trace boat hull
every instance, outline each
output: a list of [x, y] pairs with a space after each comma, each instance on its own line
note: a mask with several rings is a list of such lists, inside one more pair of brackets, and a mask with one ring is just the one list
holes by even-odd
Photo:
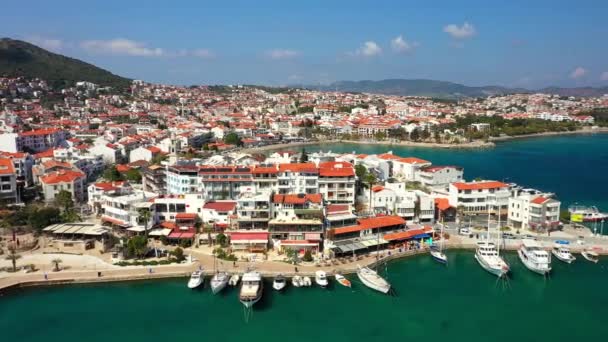
[[584, 252], [580, 254], [587, 260], [594, 263], [597, 263], [599, 260], [589, 256]]
[[363, 275], [362, 276], [361, 271], [357, 271], [357, 275], [360, 281], [366, 286], [376, 291], [386, 294], [390, 291], [390, 284], [386, 284], [384, 285], [378, 284], [369, 280]]
[[202, 285], [203, 282], [201, 281], [193, 282], [189, 281], [188, 284], [188, 288], [191, 289], [195, 289]]
[[433, 259], [438, 262], [443, 264], [447, 264], [447, 258], [445, 254], [439, 251], [431, 251], [430, 253]]
[[531, 271], [544, 276], [550, 273], [551, 272], [551, 268], [550, 266], [546, 267], [539, 267], [534, 264], [527, 259], [524, 254], [521, 250], [518, 250], [518, 254], [519, 258], [526, 267], [527, 268]]
[[492, 266], [483, 261], [483, 259], [477, 256], [479, 255], [475, 254], [475, 258], [483, 269], [492, 274], [500, 278], [502, 278], [506, 276], [509, 270], [505, 270], [501, 268], [492, 267]]
[[570, 255], [570, 257], [563, 256], [563, 255], [557, 252], [553, 251], [552, 250], [552, 254], [559, 260], [566, 263], [570, 264], [576, 260], [576, 259], [574, 256]]

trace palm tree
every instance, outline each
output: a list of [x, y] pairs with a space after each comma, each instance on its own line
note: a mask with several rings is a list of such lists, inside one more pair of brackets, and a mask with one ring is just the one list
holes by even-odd
[[13, 272], [16, 272], [17, 270], [16, 265], [16, 261], [21, 258], [21, 255], [20, 255], [16, 253], [16, 249], [13, 247], [12, 247], [8, 249], [10, 253], [6, 258], [6, 260], [10, 260], [12, 263]]
[[148, 208], [141, 208], [139, 209], [138, 210], [138, 220], [140, 223], [143, 222], [146, 241], [148, 238], [148, 223], [151, 217], [151, 214]]
[[458, 205], [457, 210], [456, 208], [458, 220], [459, 224], [462, 224], [462, 221], [464, 216], [465, 206], [461, 204], [462, 205]]
[[371, 172], [367, 172], [364, 177], [364, 183], [369, 189], [369, 210], [371, 211], [373, 210], [372, 195], [372, 189], [377, 180], [375, 175]]
[[54, 266], [55, 270], [55, 272], [59, 272], [60, 270], [59, 265], [63, 262], [62, 259], [58, 258], [56, 258], [51, 261], [51, 262]]

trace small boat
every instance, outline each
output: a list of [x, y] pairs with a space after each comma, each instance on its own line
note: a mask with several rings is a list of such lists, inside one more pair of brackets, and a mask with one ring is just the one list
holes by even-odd
[[237, 286], [240, 278], [238, 274], [233, 274], [230, 278], [228, 284], [231, 286]]
[[306, 287], [308, 287], [312, 286], [312, 281], [310, 277], [306, 276], [305, 275], [302, 279], [302, 285]]
[[574, 222], [581, 222], [579, 221], [588, 222], [599, 222], [608, 219], [608, 214], [600, 212], [597, 207], [593, 206], [587, 206], [573, 205], [568, 208], [568, 210], [571, 216], [571, 220]]
[[385, 294], [390, 291], [391, 285], [375, 271], [367, 267], [358, 266], [357, 276], [365, 286]]
[[430, 253], [434, 260], [435, 260], [440, 263], [445, 264], [447, 264], [447, 256], [442, 252], [440, 248], [434, 245], [433, 244], [430, 248]]
[[244, 274], [242, 278], [241, 284], [241, 288], [239, 294], [239, 300], [245, 307], [249, 309], [261, 299], [263, 292], [263, 280], [261, 275], [259, 272], [251, 271]]
[[287, 281], [285, 277], [284, 276], [279, 274], [279, 275], [274, 278], [273, 285], [273, 289], [279, 291], [283, 290], [286, 286], [287, 285]]
[[321, 287], [324, 288], [328, 286], [328, 281], [327, 276], [325, 271], [320, 270], [315, 272], [315, 283]]
[[295, 287], [299, 287], [303, 286], [302, 279], [300, 276], [297, 275], [292, 278], [292, 285]]
[[599, 261], [599, 257], [598, 253], [590, 249], [589, 249], [582, 251], [581, 254], [585, 259], [594, 263], [596, 263]]
[[212, 278], [210, 282], [211, 287], [213, 294], [216, 294], [225, 288], [228, 283], [230, 278], [228, 274], [224, 272], [217, 272]]
[[529, 239], [523, 239], [522, 244], [518, 250], [518, 255], [523, 264], [530, 270], [536, 273], [543, 275], [547, 275], [551, 270], [551, 261], [550, 254], [545, 250], [543, 248], [541, 244], [535, 240]]
[[565, 262], [569, 264], [575, 261], [576, 259], [572, 254], [568, 246], [569, 242], [565, 241], [559, 241], [559, 240], [555, 242], [554, 246], [551, 251], [554, 256], [559, 260], [563, 262]]
[[335, 278], [338, 283], [346, 287], [351, 287], [351, 283], [347, 278], [340, 274], [335, 274]]
[[188, 282], [188, 288], [193, 289], [197, 288], [198, 287], [203, 284], [204, 280], [204, 275], [202, 271], [203, 270], [197, 270], [192, 273]]

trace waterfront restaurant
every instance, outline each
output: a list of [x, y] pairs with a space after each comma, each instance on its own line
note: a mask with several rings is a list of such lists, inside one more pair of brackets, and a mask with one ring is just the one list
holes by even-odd
[[330, 229], [328, 230], [327, 243], [327, 247], [336, 255], [345, 255], [369, 252], [376, 248], [388, 245], [388, 241], [383, 238], [384, 235], [395, 231], [399, 231], [405, 229], [406, 220], [396, 215], [391, 216], [382, 216], [358, 219], [356, 225]]

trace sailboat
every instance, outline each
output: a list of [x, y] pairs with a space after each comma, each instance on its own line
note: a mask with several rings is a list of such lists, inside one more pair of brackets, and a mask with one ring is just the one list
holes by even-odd
[[[371, 268], [358, 266], [357, 275], [361, 282], [368, 287], [375, 290], [385, 294], [389, 292], [391, 287], [390, 283], [378, 274], [376, 270], [372, 270]], [[379, 253], [379, 247], [380, 231], [378, 229], [377, 253]]]
[[443, 253], [444, 233], [444, 226], [442, 222], [441, 224], [441, 237], [439, 246], [437, 246], [433, 244], [430, 248], [430, 253], [434, 260], [438, 262], [443, 264], [447, 264], [447, 256]]
[[216, 263], [216, 257], [214, 254], [214, 269], [215, 273], [212, 278], [210, 282], [211, 289], [213, 294], [216, 294], [225, 288], [229, 281], [230, 277], [227, 272], [220, 272], [217, 270]]
[[[505, 277], [508, 273], [510, 269], [509, 265], [500, 257], [499, 250], [499, 244], [490, 241], [490, 217], [489, 206], [488, 208], [488, 232], [485, 241], [478, 241], [475, 256], [476, 259], [482, 268], [500, 278]], [[500, 218], [500, 211], [499, 213], [499, 220]]]

